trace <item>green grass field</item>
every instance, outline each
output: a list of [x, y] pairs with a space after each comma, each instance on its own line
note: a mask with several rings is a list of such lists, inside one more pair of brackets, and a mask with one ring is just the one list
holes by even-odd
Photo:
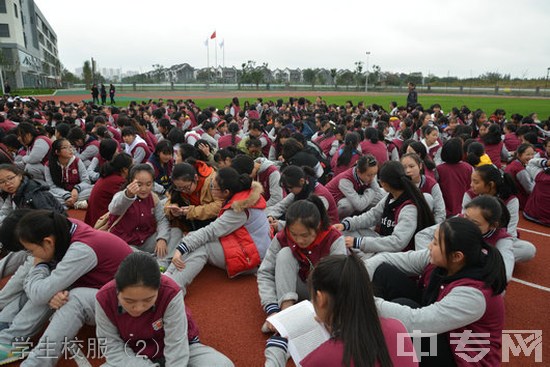
[[[525, 116], [536, 111], [540, 120], [550, 119], [550, 99], [546, 99], [498, 97], [464, 96], [458, 95], [454, 96], [426, 95], [419, 94], [419, 101], [426, 109], [435, 103], [439, 103], [444, 111], [447, 112], [453, 107], [460, 107], [465, 105], [472, 110], [481, 108], [489, 115], [494, 112], [496, 108], [501, 108], [505, 110], [508, 117], [515, 113], [519, 113]], [[366, 104], [371, 104], [375, 103], [381, 105], [388, 110], [390, 101], [395, 101], [400, 105], [404, 105], [406, 101], [406, 95], [391, 95], [369, 96], [345, 95], [337, 96], [324, 96], [323, 98], [330, 104], [344, 105], [346, 101], [350, 100], [355, 104], [363, 100]], [[194, 100], [200, 108], [204, 108], [214, 106], [221, 109], [230, 103], [231, 98], [195, 98]], [[121, 96], [116, 98], [118, 107], [126, 107], [130, 101], [134, 101], [148, 100], [148, 98], [137, 99], [132, 97], [125, 97]], [[255, 98], [243, 98], [240, 97], [241, 107], [247, 99], [251, 103], [255, 102]], [[264, 97], [264, 100], [271, 100], [276, 101], [277, 97]], [[286, 102], [290, 98], [284, 95], [283, 100]], [[312, 96], [308, 99], [312, 100], [316, 97]], [[295, 97], [301, 97], [298, 92]]]

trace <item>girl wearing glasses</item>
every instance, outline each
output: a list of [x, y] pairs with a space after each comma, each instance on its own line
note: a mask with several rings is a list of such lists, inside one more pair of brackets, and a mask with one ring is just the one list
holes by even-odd
[[57, 201], [50, 191], [48, 187], [29, 177], [29, 175], [13, 164], [0, 164], [0, 189], [3, 194], [4, 201], [0, 209], [0, 225], [9, 213], [16, 209], [28, 208], [33, 209], [46, 209], [55, 211], [61, 214], [65, 213], [63, 206]]
[[214, 196], [218, 199], [223, 201], [223, 205], [215, 221], [200, 229], [192, 232], [182, 238], [173, 256], [172, 263], [167, 271], [170, 275], [180, 286], [185, 293], [187, 287], [202, 269], [207, 262], [221, 269], [226, 269], [230, 277], [256, 270], [264, 256], [271, 240], [269, 225], [264, 210], [266, 206], [265, 200], [262, 196], [262, 186], [245, 174], [240, 174], [234, 169], [229, 167], [220, 169], [211, 183], [211, 189]]
[[212, 182], [215, 177], [215, 173], [214, 169], [202, 161], [198, 160], [188, 159], [188, 162], [194, 163], [179, 163], [175, 165], [172, 174], [172, 185], [169, 191], [165, 207], [165, 213], [170, 222], [171, 228], [170, 238], [176, 242], [170, 246], [174, 248], [178, 245], [184, 233], [202, 228], [212, 222], [218, 215], [223, 203], [221, 199], [216, 197], [211, 189]]
[[376, 179], [378, 168], [377, 160], [371, 155], [367, 155], [360, 157], [355, 166], [343, 172], [331, 180], [326, 186], [328, 190], [334, 198], [337, 204], [338, 214], [340, 219], [362, 212], [378, 203], [384, 195]]
[[70, 143], [67, 139], [60, 139], [53, 142], [47, 167], [45, 172], [46, 182], [50, 187], [52, 194], [63, 204], [68, 208], [83, 209], [87, 209], [87, 200], [91, 194], [92, 188], [85, 165], [79, 158], [74, 155], [73, 149]]

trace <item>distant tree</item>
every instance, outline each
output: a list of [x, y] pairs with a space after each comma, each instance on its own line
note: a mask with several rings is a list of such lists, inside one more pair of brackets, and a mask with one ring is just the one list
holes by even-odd
[[90, 61], [86, 60], [83, 65], [83, 77], [86, 88], [87, 89], [89, 89], [91, 86], [93, 78], [91, 65]]
[[312, 88], [313, 89], [317, 80], [318, 74], [319, 74], [319, 70], [317, 69], [312, 69], [308, 68], [303, 70], [303, 78], [306, 83], [311, 84]]
[[72, 84], [80, 83], [83, 81], [67, 69], [64, 67], [62, 67], [61, 76], [62, 82]]
[[259, 89], [259, 84], [265, 82], [266, 74], [268, 70], [268, 63], [263, 63], [261, 67], [256, 67], [256, 62], [252, 60], [248, 60], [247, 63], [242, 63], [242, 70], [241, 79], [240, 83], [248, 84], [256, 84], [256, 88]]
[[423, 79], [423, 75], [422, 72], [413, 72], [408, 75], [408, 79], [407, 82], [411, 82], [417, 85], [423, 84], [422, 83]]
[[330, 68], [330, 73], [332, 80], [333, 83], [336, 89], [336, 85], [337, 69], [335, 68], [331, 69]]
[[362, 81], [364, 79], [366, 80], [364, 76], [362, 74], [363, 66], [363, 62], [361, 61], [357, 61], [353, 64], [355, 64], [355, 76], [356, 86], [363, 84]]
[[337, 80], [337, 84], [341, 85], [345, 85], [349, 87], [349, 85], [353, 84], [354, 80], [356, 80], [356, 74], [353, 72], [349, 71], [345, 71], [339, 75], [336, 79]]

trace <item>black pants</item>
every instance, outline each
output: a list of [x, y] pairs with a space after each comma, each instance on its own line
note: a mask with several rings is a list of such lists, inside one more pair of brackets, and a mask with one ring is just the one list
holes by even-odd
[[[372, 281], [375, 295], [386, 300], [413, 308], [422, 308], [422, 291], [419, 289], [415, 280], [392, 265], [384, 263], [378, 267], [374, 274]], [[436, 355], [422, 356], [420, 362], [420, 367], [451, 367], [456, 366], [454, 355], [450, 347], [447, 333], [436, 335], [437, 341], [437, 351]], [[421, 352], [425, 353], [430, 351], [430, 337], [421, 337], [420, 347], [422, 348], [417, 353]], [[429, 332], [421, 330], [419, 332]]]

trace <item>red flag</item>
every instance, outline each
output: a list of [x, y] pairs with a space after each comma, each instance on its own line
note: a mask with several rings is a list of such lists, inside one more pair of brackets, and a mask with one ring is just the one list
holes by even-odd
[[214, 31], [210, 37], [210, 39], [212, 39], [216, 38], [216, 31]]

